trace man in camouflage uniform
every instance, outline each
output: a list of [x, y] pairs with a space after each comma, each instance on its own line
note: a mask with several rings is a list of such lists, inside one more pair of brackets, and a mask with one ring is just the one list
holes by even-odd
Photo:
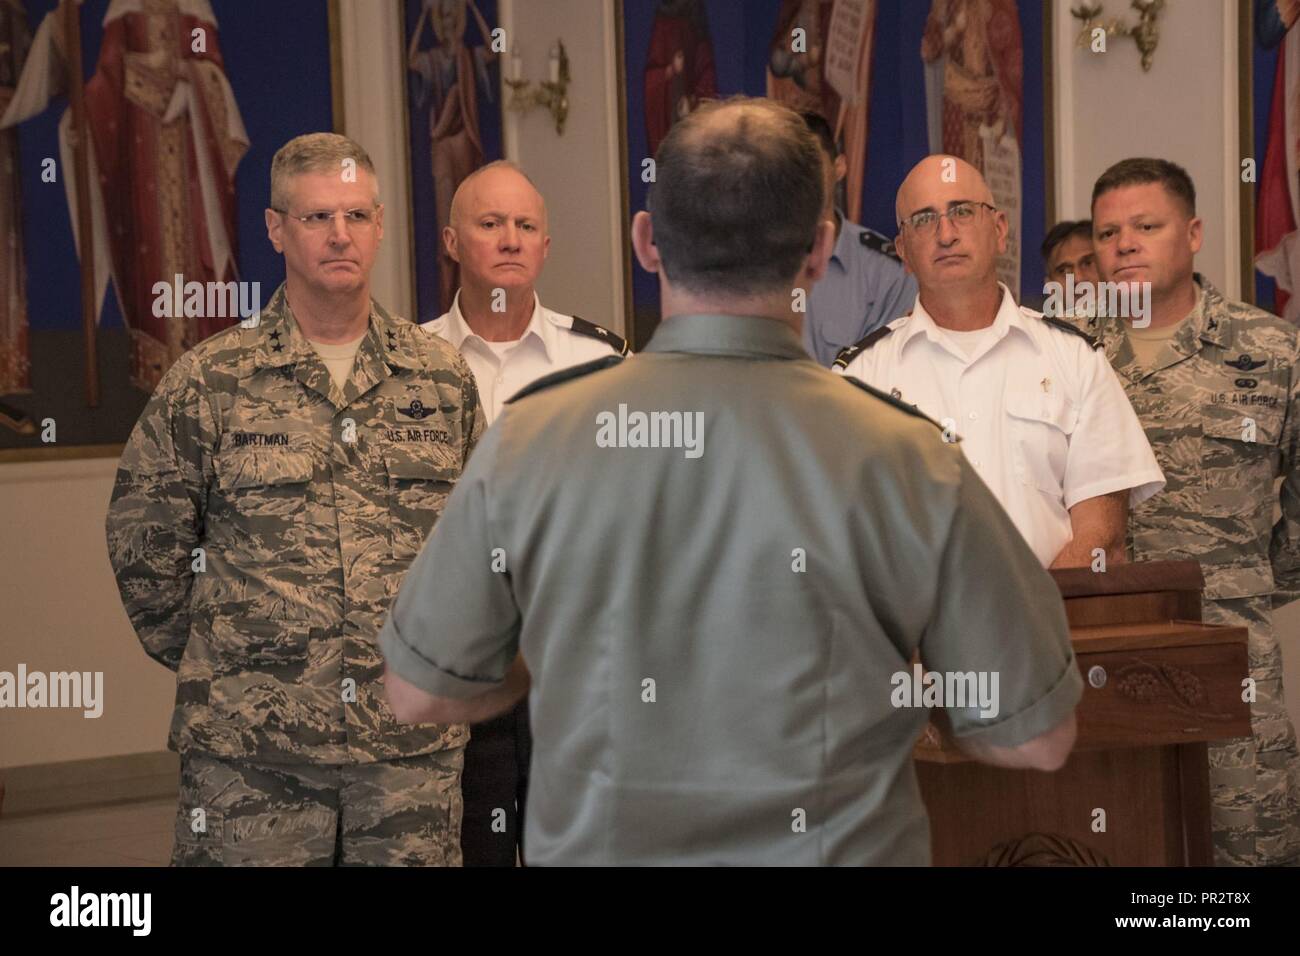
[[473, 375], [453, 347], [388, 313], [370, 298], [369, 276], [382, 235], [382, 212], [372, 165], [362, 147], [340, 135], [311, 134], [285, 144], [272, 163], [272, 208], [266, 211], [269, 238], [286, 260], [286, 280], [257, 317], [210, 338], [182, 357], [161, 381], [123, 451], [107, 520], [108, 546], [124, 605], [148, 655], [177, 671], [178, 690], [169, 743], [181, 755], [182, 770], [173, 864], [460, 864], [461, 776], [466, 725], [399, 725], [386, 704], [376, 635], [402, 577], [436, 519], [483, 426]]
[[[1183, 168], [1163, 160], [1129, 159], [1110, 167], [1095, 184], [1092, 198], [1094, 238], [1102, 279], [1120, 284], [1150, 283], [1150, 326], [1110, 314], [1079, 320], [1101, 340], [1146, 431], [1168, 482], [1162, 493], [1133, 508], [1128, 543], [1135, 560], [1196, 559], [1206, 576], [1203, 613], [1206, 623], [1241, 626], [1249, 629], [1249, 667], [1253, 681], [1252, 736], [1210, 747], [1212, 814], [1216, 863], [1223, 865], [1300, 863], [1300, 759], [1283, 692], [1281, 653], [1273, 632], [1272, 610], [1300, 597], [1300, 338], [1293, 325], [1247, 304], [1228, 301], [1191, 266], [1202, 241], [1193, 185]], [[1280, 521], [1274, 526], [1274, 480], [1283, 477]]]

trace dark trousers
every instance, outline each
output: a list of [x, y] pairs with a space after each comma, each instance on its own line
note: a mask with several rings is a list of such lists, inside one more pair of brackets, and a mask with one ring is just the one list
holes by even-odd
[[462, 779], [463, 813], [461, 844], [464, 866], [515, 866], [517, 856], [523, 862], [523, 836], [529, 765], [532, 743], [526, 697], [512, 711], [480, 724], [471, 725], [471, 740], [466, 748]]

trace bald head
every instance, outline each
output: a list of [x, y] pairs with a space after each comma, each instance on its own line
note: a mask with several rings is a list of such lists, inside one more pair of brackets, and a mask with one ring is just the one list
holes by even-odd
[[[997, 295], [997, 258], [1005, 251], [1009, 227], [1006, 216], [995, 208], [994, 197], [979, 170], [961, 158], [943, 154], [926, 157], [909, 172], [896, 196], [896, 212], [900, 232], [895, 247], [910, 271], [916, 276], [923, 304], [936, 303], [941, 296], [955, 302], [969, 296], [984, 299]], [[919, 226], [912, 221], [919, 213], [930, 213]]]
[[962, 158], [946, 155], [932, 155], [921, 160], [909, 173], [900, 187], [896, 197], [896, 221], [900, 223], [916, 213], [928, 208], [941, 213], [953, 202], [972, 201], [994, 205], [992, 193], [978, 169]]
[[443, 231], [443, 241], [448, 255], [461, 266], [461, 285], [470, 290], [470, 299], [500, 288], [529, 301], [549, 249], [545, 202], [529, 178], [513, 163], [498, 161], [477, 169], [461, 182], [453, 197], [448, 225]]
[[449, 214], [449, 221], [452, 228], [462, 228], [466, 217], [474, 217], [483, 204], [491, 205], [493, 197], [499, 194], [507, 194], [532, 206], [544, 232], [546, 225], [546, 212], [545, 201], [529, 177], [515, 164], [506, 160], [498, 160], [478, 168], [461, 182], [454, 193]]

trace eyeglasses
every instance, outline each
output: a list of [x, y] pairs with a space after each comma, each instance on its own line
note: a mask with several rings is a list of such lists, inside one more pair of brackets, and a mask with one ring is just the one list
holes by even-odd
[[947, 218], [958, 228], [968, 227], [974, 220], [981, 206], [995, 213], [996, 207], [980, 201], [966, 201], [955, 204], [942, 213], [929, 210], [925, 210], [899, 222], [899, 228], [906, 226], [919, 236], [926, 237], [932, 236], [937, 230], [940, 219]]
[[[331, 226], [339, 212], [326, 210], [314, 211], [304, 215], [294, 215], [285, 210], [272, 207], [273, 211], [300, 222], [309, 230], [323, 230]], [[349, 229], [365, 229], [375, 224], [380, 206], [376, 206], [372, 209], [356, 208], [341, 211], [346, 225]]]

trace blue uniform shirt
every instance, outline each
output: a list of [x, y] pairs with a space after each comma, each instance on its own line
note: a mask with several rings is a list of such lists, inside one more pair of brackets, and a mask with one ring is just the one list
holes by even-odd
[[803, 346], [821, 365], [829, 367], [841, 349], [854, 344], [883, 324], [907, 313], [914, 303], [918, 292], [915, 280], [892, 253], [892, 243], [880, 234], [841, 218], [839, 234], [825, 277], [814, 286], [809, 295], [803, 330]]

